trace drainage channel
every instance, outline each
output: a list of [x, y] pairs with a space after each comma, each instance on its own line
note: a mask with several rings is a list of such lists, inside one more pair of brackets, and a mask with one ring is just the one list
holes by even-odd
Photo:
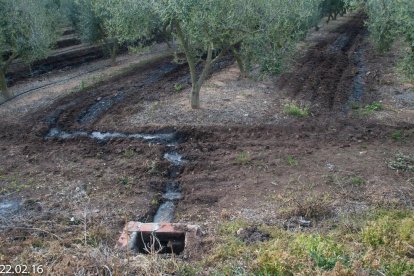
[[168, 175], [169, 175], [169, 180], [166, 184], [164, 193], [162, 196], [163, 203], [161, 203], [153, 218], [153, 223], [136, 224], [136, 229], [131, 231], [131, 235], [126, 239], [128, 240], [127, 245], [128, 249], [140, 253], [158, 253], [179, 254], [184, 251], [186, 244], [186, 236], [188, 231], [183, 231], [183, 228], [172, 224], [174, 217], [176, 206], [178, 202], [182, 197], [180, 184], [176, 179], [179, 175], [183, 165], [186, 162], [181, 155], [175, 151], [175, 146], [170, 145], [167, 152], [164, 155], [164, 159], [169, 161], [171, 165]]
[[44, 138], [48, 139], [55, 138], [63, 139], [88, 138], [98, 141], [106, 141], [112, 139], [122, 139], [143, 140], [148, 142], [152, 142], [156, 143], [173, 145], [177, 143], [177, 138], [175, 132], [162, 133], [154, 134], [136, 133], [134, 134], [118, 132], [107, 132], [93, 131], [89, 132], [85, 131], [65, 131], [58, 128], [51, 128]]
[[366, 64], [365, 59], [365, 49], [361, 46], [354, 51], [353, 57], [353, 61], [356, 69], [356, 73], [353, 78], [352, 89], [352, 93], [348, 100], [348, 104], [344, 105], [344, 113], [346, 114], [350, 112], [351, 108], [360, 104], [365, 92], [365, 78], [367, 74]]
[[199, 232], [198, 226], [177, 224], [173, 223], [176, 206], [182, 196], [180, 184], [177, 179], [186, 161], [181, 154], [177, 152], [177, 146], [180, 141], [176, 132], [158, 133], [153, 134], [139, 133], [106, 132], [94, 131], [67, 131], [57, 128], [51, 128], [44, 139], [65, 139], [87, 138], [99, 141], [107, 141], [111, 139], [129, 139], [142, 140], [151, 143], [158, 143], [166, 146], [166, 151], [162, 157], [170, 163], [168, 174], [169, 178], [165, 185], [164, 192], [162, 196], [162, 202], [154, 215], [152, 223], [131, 222], [127, 224], [118, 242], [118, 246], [122, 248], [127, 248], [135, 252], [142, 253], [158, 253], [179, 254], [183, 252], [190, 240], [194, 241]]

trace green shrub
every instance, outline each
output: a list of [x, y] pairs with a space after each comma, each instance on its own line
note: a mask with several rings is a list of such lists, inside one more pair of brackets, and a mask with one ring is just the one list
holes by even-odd
[[286, 114], [297, 117], [308, 117], [309, 115], [309, 108], [305, 106], [301, 107], [294, 103], [289, 103], [285, 105], [283, 110]]

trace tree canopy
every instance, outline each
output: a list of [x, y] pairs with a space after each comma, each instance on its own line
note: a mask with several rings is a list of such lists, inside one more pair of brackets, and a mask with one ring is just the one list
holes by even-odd
[[[192, 91], [191, 104], [194, 109], [200, 107], [199, 93], [202, 85], [209, 73], [213, 64], [226, 53], [231, 52], [235, 55], [242, 72], [249, 68], [253, 64], [259, 63], [264, 71], [273, 72], [280, 71], [281, 60], [292, 48], [293, 43], [302, 37], [313, 24], [320, 0], [294, 0], [290, 1], [276, 0], [206, 0], [202, 1], [194, 0], [140, 0], [136, 1], [130, 0], [123, 1], [117, 0], [98, 0], [106, 1], [111, 20], [108, 25], [114, 35], [122, 41], [133, 41], [153, 34], [155, 29], [161, 29], [169, 30], [178, 43], [180, 50], [185, 54], [190, 70], [192, 85]], [[197, 69], [197, 64], [203, 63], [202, 69]]]
[[372, 38], [379, 50], [386, 51], [390, 49], [393, 43], [397, 40], [402, 40], [406, 43], [408, 50], [406, 55], [402, 63], [404, 71], [409, 77], [414, 79], [414, 1], [410, 0], [384, 1], [385, 0], [368, 0], [364, 1], [367, 14], [369, 18], [367, 24]]
[[57, 19], [56, 6], [53, 1], [45, 0], [16, 0], [12, 1], [4, 0], [0, 0], [0, 87], [3, 97], [7, 98], [12, 96], [8, 91], [5, 76], [7, 70], [12, 61], [18, 58], [28, 63], [47, 56], [50, 48], [55, 42], [57, 37], [56, 24]]

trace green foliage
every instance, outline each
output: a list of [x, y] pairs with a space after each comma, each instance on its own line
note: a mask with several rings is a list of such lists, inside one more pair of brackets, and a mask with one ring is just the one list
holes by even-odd
[[381, 0], [366, 0], [366, 8], [369, 18], [367, 24], [373, 40], [379, 50], [386, 51], [390, 49], [394, 41], [401, 39], [404, 39], [409, 49], [406, 57], [403, 62], [403, 68], [409, 77], [414, 78], [414, 17], [414, 1], [410, 0], [387, 1]]
[[308, 29], [312, 27], [318, 19], [320, 0], [312, 0], [306, 1], [296, 0], [292, 1], [276, 0], [270, 1], [257, 1], [257, 4], [250, 8], [252, 11], [248, 18], [247, 23], [251, 33], [245, 37], [241, 46], [241, 55], [245, 64], [247, 69], [251, 69], [256, 64], [260, 64], [262, 72], [273, 74], [279, 74], [285, 67], [291, 55], [295, 49], [295, 44], [304, 37]]
[[289, 166], [296, 166], [298, 165], [298, 161], [292, 156], [288, 156], [287, 158], [287, 162]]
[[405, 260], [400, 260], [402, 261], [393, 261], [384, 265], [384, 271], [386, 271], [387, 275], [396, 276], [404, 275], [405, 276], [414, 275], [414, 264]]
[[17, 0], [12, 2], [6, 1], [0, 1], [1, 24], [0, 39], [0, 52], [4, 53], [8, 51], [22, 58], [26, 61], [30, 62], [40, 58], [44, 57], [47, 53], [51, 44], [55, 42], [56, 35], [52, 28], [53, 20], [55, 19], [52, 15], [52, 11], [46, 10], [46, 1], [21, 1]]
[[119, 183], [124, 186], [127, 186], [129, 183], [129, 178], [125, 176], [126, 177], [123, 177], [119, 178]]
[[[329, 228], [319, 234], [312, 233], [287, 231], [276, 226], [261, 226], [271, 233], [271, 239], [260, 244], [246, 244], [237, 239], [235, 232], [240, 228], [246, 228], [246, 223], [241, 221], [230, 222], [219, 226], [217, 240], [211, 252], [202, 265], [215, 272], [212, 275], [327, 275], [353, 275], [364, 271], [379, 272], [386, 275], [413, 275], [414, 269], [414, 262], [408, 257], [414, 244], [414, 215], [412, 211], [374, 210], [354, 217], [348, 217], [347, 221], [340, 220], [336, 223], [347, 225], [343, 228]], [[350, 231], [351, 224], [356, 230]]]
[[403, 138], [403, 132], [401, 130], [397, 130], [395, 131], [391, 134], [391, 138], [395, 141], [401, 141]]
[[78, 31], [83, 42], [92, 43], [97, 43], [102, 41], [107, 36], [105, 32], [103, 17], [98, 12], [95, 8], [94, 3], [97, 5], [98, 1], [82, 0], [76, 0], [77, 8], [77, 16], [76, 27]]
[[410, 52], [406, 54], [404, 58], [401, 61], [399, 65], [399, 69], [404, 73], [409, 80], [414, 80], [414, 51]]
[[292, 102], [285, 105], [283, 110], [286, 114], [297, 117], [305, 117], [309, 116], [309, 108], [305, 106], [302, 107]]
[[106, 37], [115, 38], [121, 42], [133, 42], [145, 38], [149, 38], [158, 30], [162, 28], [160, 24], [160, 19], [157, 15], [152, 4], [153, 1], [145, 0], [93, 0], [93, 9], [101, 20], [102, 28], [105, 31]]
[[236, 162], [241, 165], [245, 165], [249, 163], [251, 161], [251, 157], [249, 152], [243, 151], [238, 154], [236, 158]]
[[374, 102], [370, 104], [365, 107], [365, 110], [368, 112], [380, 111], [384, 109], [382, 104], [377, 102]]
[[[320, 0], [295, 0], [291, 1], [277, 0], [206, 0], [202, 1], [190, 0], [125, 0], [95, 0], [96, 3], [102, 3], [109, 16], [105, 16], [104, 25], [109, 34], [120, 41], [133, 41], [158, 35], [164, 35], [169, 32], [175, 38], [181, 50], [185, 53], [190, 70], [192, 85], [192, 108], [199, 108], [199, 91], [213, 64], [223, 55], [231, 51], [238, 57], [238, 63], [242, 71], [252, 69], [253, 65], [259, 64], [263, 72], [272, 73], [279, 73], [282, 69], [287, 57], [293, 52], [295, 43], [305, 35], [307, 31], [314, 23]], [[196, 72], [196, 65], [204, 60], [201, 74]]]
[[57, 36], [55, 25], [57, 21], [56, 12], [56, 8], [50, 0], [16, 0], [14, 1], [0, 0], [0, 69], [3, 69], [8, 63], [9, 59], [20, 58], [24, 61], [29, 63], [33, 61], [47, 56], [51, 46], [55, 43]]
[[347, 9], [348, 5], [347, 1], [341, 0], [324, 0], [319, 6], [321, 14], [322, 17], [327, 15], [327, 18], [328, 23], [331, 19], [336, 20], [337, 16], [345, 14]]
[[174, 86], [174, 90], [177, 92], [179, 92], [183, 90], [184, 89], [184, 85], [181, 83], [176, 83]]
[[79, 17], [79, 11], [78, 6], [76, 2], [78, 0], [60, 0], [59, 11], [60, 15], [62, 16], [61, 20], [65, 25], [68, 24], [72, 26], [72, 27], [76, 27], [77, 22]]
[[352, 185], [357, 186], [362, 186], [366, 184], [366, 180], [361, 177], [357, 176], [354, 176], [350, 178], [350, 181]]
[[330, 270], [335, 267], [336, 263], [340, 261], [345, 263], [347, 259], [344, 255], [344, 250], [340, 245], [330, 238], [323, 237], [319, 235], [301, 235], [296, 238], [294, 243], [294, 247], [298, 250], [299, 254], [304, 254], [309, 256], [315, 264], [316, 266], [321, 268], [325, 270]]
[[379, 111], [384, 110], [384, 106], [380, 103], [378, 102], [374, 102], [370, 104], [363, 107], [362, 108], [356, 105], [353, 105], [352, 107], [357, 113], [358, 114], [364, 116], [368, 116], [377, 111]]
[[388, 161], [388, 167], [393, 170], [407, 172], [414, 172], [414, 155], [406, 155], [402, 153], [397, 153], [394, 158], [394, 159]]
[[[385, 213], [374, 220], [369, 222], [362, 230], [361, 234], [363, 242], [373, 247], [386, 246], [396, 246], [400, 250], [404, 251], [404, 246], [402, 247], [400, 245], [404, 243], [414, 245], [414, 234], [412, 231], [414, 224], [414, 217], [409, 214], [400, 213], [402, 214], [394, 213]], [[400, 243], [394, 243], [397, 239]]]
[[123, 152], [123, 157], [129, 159], [130, 159], [135, 155], [135, 151], [133, 149], [129, 148], [127, 150], [126, 148]]
[[18, 0], [14, 1], [0, 0], [0, 96], [6, 99], [13, 96], [8, 90], [5, 75], [10, 65], [16, 58], [20, 58], [23, 62], [30, 63], [38, 59], [46, 57], [51, 47], [55, 42], [57, 38], [57, 32], [55, 26], [57, 22], [57, 7], [52, 0]]

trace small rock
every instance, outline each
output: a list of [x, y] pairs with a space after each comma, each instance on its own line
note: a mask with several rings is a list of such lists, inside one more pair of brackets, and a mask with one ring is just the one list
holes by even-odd
[[102, 100], [102, 97], [99, 97], [95, 100], [100, 101]]
[[299, 225], [302, 227], [310, 227], [311, 225], [311, 221], [308, 221], [304, 219], [301, 217], [298, 221]]
[[335, 167], [333, 164], [327, 163], [326, 166], [329, 170], [333, 171]]

